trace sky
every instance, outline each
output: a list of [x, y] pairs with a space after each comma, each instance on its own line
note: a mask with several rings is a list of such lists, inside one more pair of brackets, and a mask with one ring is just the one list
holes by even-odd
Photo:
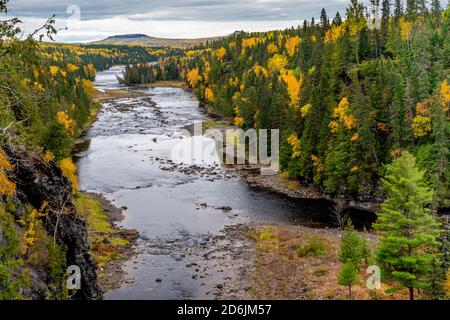
[[25, 32], [29, 33], [43, 24], [45, 20], [55, 14], [57, 25], [60, 30], [55, 40], [62, 42], [86, 42], [103, 39], [109, 36], [120, 34], [141, 33], [156, 37], [173, 38], [191, 38], [226, 35], [238, 30], [251, 31], [264, 31], [278, 29], [283, 29], [301, 24], [304, 19], [310, 19], [314, 16], [318, 17], [322, 8], [326, 9], [331, 19], [338, 10], [343, 15], [350, 0], [126, 0], [10, 0], [8, 17], [17, 16], [23, 21], [22, 28]]

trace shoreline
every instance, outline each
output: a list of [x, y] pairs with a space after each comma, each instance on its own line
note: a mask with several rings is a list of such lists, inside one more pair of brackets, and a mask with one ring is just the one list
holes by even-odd
[[96, 261], [96, 266], [98, 281], [103, 293], [119, 288], [126, 280], [126, 273], [123, 268], [124, 263], [130, 260], [137, 254], [135, 248], [137, 241], [140, 236], [138, 230], [132, 229], [127, 229], [117, 226], [117, 223], [124, 219], [123, 208], [119, 208], [113, 205], [110, 201], [100, 194], [88, 192], [80, 192], [81, 197], [85, 196], [100, 205], [101, 211], [107, 218], [103, 223], [107, 223], [108, 232], [103, 231], [104, 227], [100, 230], [96, 230], [95, 223], [88, 223], [89, 227], [89, 239], [91, 243], [91, 253]]

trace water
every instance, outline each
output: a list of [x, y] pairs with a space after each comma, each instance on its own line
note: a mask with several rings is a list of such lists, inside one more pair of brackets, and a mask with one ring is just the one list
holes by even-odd
[[[211, 287], [224, 278], [224, 274], [220, 274], [220, 263], [203, 261], [203, 250], [198, 250], [211, 236], [219, 234], [225, 226], [252, 222], [261, 223], [312, 223], [325, 220], [323, 215], [308, 210], [304, 203], [250, 188], [233, 173], [221, 168], [214, 150], [209, 149], [204, 155], [197, 171], [171, 170], [174, 146], [183, 147], [191, 145], [193, 139], [179, 132], [180, 127], [205, 119], [205, 115], [199, 107], [198, 101], [189, 93], [179, 88], [150, 88], [139, 90], [147, 96], [122, 99], [113, 103], [104, 103], [97, 120], [87, 134], [91, 141], [89, 148], [79, 154], [78, 169], [80, 189], [103, 194], [117, 206], [127, 208], [121, 226], [139, 230], [141, 237], [138, 241], [138, 256], [125, 264], [124, 269], [133, 280], [106, 294], [105, 299], [157, 299], [210, 298]], [[109, 89], [124, 88], [118, 84], [115, 75], [122, 73], [123, 67], [115, 67], [97, 75], [96, 87]], [[187, 265], [191, 261], [201, 263], [204, 269], [204, 280], [193, 279], [192, 270]], [[232, 207], [232, 211], [217, 209], [224, 206]]]

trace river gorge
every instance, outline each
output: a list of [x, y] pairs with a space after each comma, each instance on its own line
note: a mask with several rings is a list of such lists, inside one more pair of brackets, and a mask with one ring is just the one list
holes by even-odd
[[176, 146], [190, 145], [192, 137], [187, 136], [178, 130], [197, 121], [208, 121], [208, 116], [190, 92], [173, 87], [135, 88], [119, 85], [116, 76], [121, 74], [123, 67], [115, 67], [97, 74], [95, 85], [99, 91], [119, 89], [133, 92], [134, 96], [104, 101], [96, 121], [86, 134], [91, 144], [77, 155], [80, 190], [101, 194], [116, 206], [124, 209], [124, 219], [119, 223], [120, 227], [139, 230], [140, 235], [136, 247], [136, 255], [124, 264], [125, 280], [121, 287], [105, 294], [105, 299], [181, 299], [250, 298], [251, 263], [254, 259], [253, 242], [246, 236], [250, 227], [256, 225], [282, 225], [324, 229], [328, 232], [336, 233], [333, 219], [327, 212], [329, 203], [320, 205], [304, 200], [294, 199], [252, 187], [240, 179], [236, 169], [221, 167], [218, 154], [213, 147], [196, 165], [176, 165], [172, 150]]

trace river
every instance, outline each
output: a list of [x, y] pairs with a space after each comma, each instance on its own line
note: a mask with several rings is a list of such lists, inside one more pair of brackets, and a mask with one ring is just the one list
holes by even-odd
[[[218, 156], [211, 150], [196, 170], [173, 170], [172, 149], [176, 146], [189, 144], [192, 138], [180, 133], [179, 128], [207, 118], [195, 97], [184, 89], [162, 87], [139, 89], [128, 88], [118, 84], [116, 74], [122, 73], [123, 67], [115, 67], [110, 70], [98, 73], [95, 84], [99, 90], [119, 88], [141, 92], [143, 96], [119, 99], [113, 102], [104, 103], [96, 121], [87, 133], [90, 143], [88, 149], [78, 154], [78, 170], [80, 189], [101, 194], [118, 206], [125, 208], [125, 219], [119, 223], [124, 228], [137, 229], [140, 233], [136, 257], [125, 263], [124, 268], [128, 279], [119, 289], [105, 293], [105, 299], [212, 299], [219, 283], [230, 280], [237, 269], [225, 262], [229, 257], [214, 259], [213, 251], [220, 247], [241, 245], [237, 238], [232, 244], [221, 236], [225, 227], [250, 223], [265, 224], [309, 224], [324, 223], [322, 215], [312, 212], [295, 200], [248, 187], [234, 171], [223, 169], [218, 162]], [[215, 236], [222, 241], [210, 246], [210, 242]]]

